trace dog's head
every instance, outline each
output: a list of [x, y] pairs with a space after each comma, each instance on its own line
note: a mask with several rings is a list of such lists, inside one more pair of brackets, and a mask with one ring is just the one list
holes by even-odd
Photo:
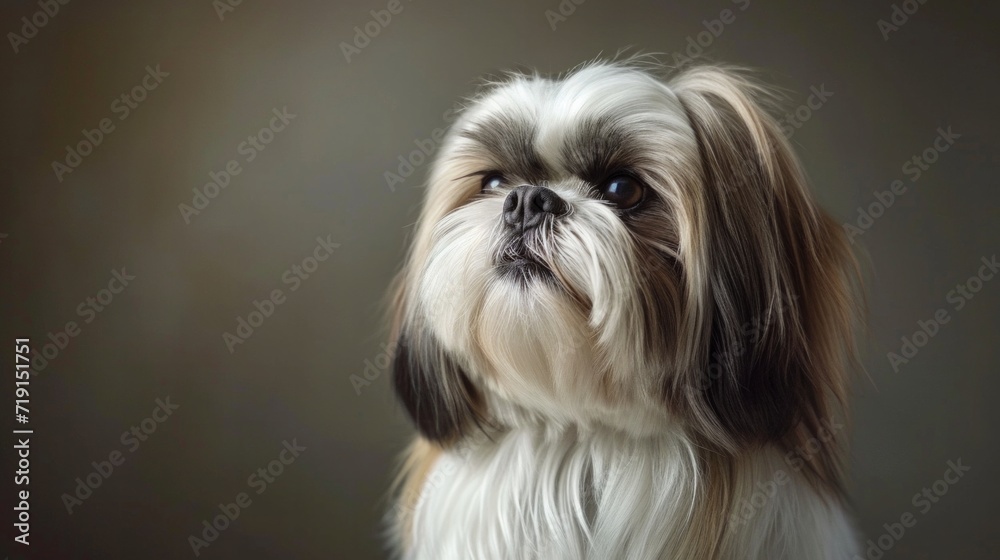
[[444, 444], [454, 441], [477, 423], [503, 425], [529, 418], [610, 426], [637, 435], [677, 426], [724, 450], [813, 431], [844, 392], [844, 359], [850, 354], [853, 260], [843, 232], [812, 201], [800, 168], [777, 122], [764, 110], [770, 94], [737, 71], [701, 66], [666, 79], [630, 63], [592, 64], [556, 80], [523, 74], [495, 84], [475, 99], [449, 131], [434, 164], [412, 248], [397, 285], [393, 331], [398, 346], [394, 375], [397, 392], [424, 437]]

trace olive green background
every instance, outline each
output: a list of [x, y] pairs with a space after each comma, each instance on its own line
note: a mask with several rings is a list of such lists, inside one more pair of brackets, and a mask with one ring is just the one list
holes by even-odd
[[[39, 7], [33, 2], [6, 3], [0, 14], [3, 122], [0, 206], [0, 348], [5, 371], [12, 371], [14, 336], [30, 336], [37, 349], [72, 320], [81, 330], [32, 380], [31, 549], [12, 544], [12, 510], [4, 506], [4, 546], [11, 558], [188, 558], [188, 537], [241, 492], [249, 492], [253, 503], [205, 550], [201, 558], [383, 558], [378, 525], [395, 458], [412, 432], [382, 375], [382, 296], [403, 254], [421, 196], [426, 163], [390, 189], [384, 176], [449, 120], [445, 112], [487, 76], [513, 67], [558, 72], [627, 46], [672, 57], [729, 8], [734, 14], [704, 52], [714, 59], [759, 68], [763, 78], [788, 90], [791, 110], [807, 101], [812, 85], [834, 93], [792, 136], [822, 204], [840, 221], [849, 222], [899, 178], [908, 186], [857, 240], [864, 251], [870, 291], [870, 335], [853, 405], [851, 490], [861, 528], [874, 540], [908, 511], [917, 518], [884, 559], [996, 558], [998, 554], [998, 328], [1000, 280], [989, 281], [958, 311], [947, 295], [1000, 249], [998, 169], [997, 4], [928, 0], [885, 40], [876, 21], [892, 17], [892, 1], [810, 2], [677, 2], [586, 0], [553, 29], [545, 12], [559, 9], [559, 0], [495, 2], [403, 0], [401, 11], [348, 63], [341, 49], [388, 1], [288, 2], [244, 0], [220, 21], [212, 2], [69, 2], [14, 54], [8, 40]], [[285, 301], [231, 354], [222, 337], [276, 288]], [[187, 224], [178, 208], [234, 158], [243, 170]], [[69, 516], [61, 499], [115, 450], [125, 461]], [[59, 182], [51, 165], [107, 117], [116, 128]], [[167, 396], [180, 407], [133, 453], [119, 439]], [[950, 319], [896, 372], [887, 357], [942, 307]], [[959, 458], [972, 469], [924, 514], [911, 500]], [[283, 441], [295, 438], [306, 449], [258, 496], [246, 479], [280, 455]], [[167, 76], [123, 121], [111, 105], [158, 63]], [[240, 151], [241, 142], [268, 124], [273, 108], [297, 115], [250, 163]], [[87, 324], [76, 309], [99, 292], [121, 266], [136, 278]], [[913, 182], [902, 166], [934, 143], [938, 127], [950, 128], [961, 137]], [[313, 252], [318, 235], [340, 245], [294, 292], [281, 277]], [[12, 418], [5, 415], [3, 504], [13, 498]], [[350, 379], [365, 372], [375, 379], [358, 394]], [[12, 407], [13, 380], [3, 382], [4, 405]]]

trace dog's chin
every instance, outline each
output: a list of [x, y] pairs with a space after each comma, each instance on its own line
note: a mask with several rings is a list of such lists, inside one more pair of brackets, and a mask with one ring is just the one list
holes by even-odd
[[537, 260], [526, 256], [515, 256], [498, 260], [494, 267], [497, 274], [502, 279], [513, 282], [522, 286], [526, 286], [534, 282], [554, 282], [555, 278], [550, 268]]
[[495, 255], [494, 262], [494, 269], [499, 277], [525, 287], [534, 282], [540, 282], [555, 283], [555, 276], [549, 265], [544, 262], [531, 250], [527, 246], [523, 239], [514, 239], [507, 242], [504, 248]]

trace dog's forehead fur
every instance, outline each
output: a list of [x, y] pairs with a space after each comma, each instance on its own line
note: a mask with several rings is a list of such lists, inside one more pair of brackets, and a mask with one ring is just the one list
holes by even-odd
[[615, 171], [628, 169], [652, 178], [659, 167], [672, 164], [670, 157], [689, 156], [695, 141], [693, 132], [678, 98], [664, 83], [645, 71], [627, 66], [600, 65], [586, 67], [558, 80], [524, 75], [490, 89], [476, 100], [456, 126], [456, 154], [481, 161], [485, 168], [500, 171], [521, 182], [542, 183], [570, 176], [578, 177], [590, 183], [597, 183]]

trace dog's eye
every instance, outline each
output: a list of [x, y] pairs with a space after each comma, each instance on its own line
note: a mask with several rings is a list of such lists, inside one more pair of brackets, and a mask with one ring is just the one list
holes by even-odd
[[481, 188], [483, 192], [498, 188], [504, 185], [505, 181], [502, 174], [495, 172], [489, 172], [483, 176], [481, 183]]
[[636, 206], [642, 201], [644, 190], [643, 184], [631, 176], [625, 175], [615, 175], [608, 179], [598, 188], [598, 192], [601, 197], [615, 205], [619, 210], [625, 210], [630, 209]]

